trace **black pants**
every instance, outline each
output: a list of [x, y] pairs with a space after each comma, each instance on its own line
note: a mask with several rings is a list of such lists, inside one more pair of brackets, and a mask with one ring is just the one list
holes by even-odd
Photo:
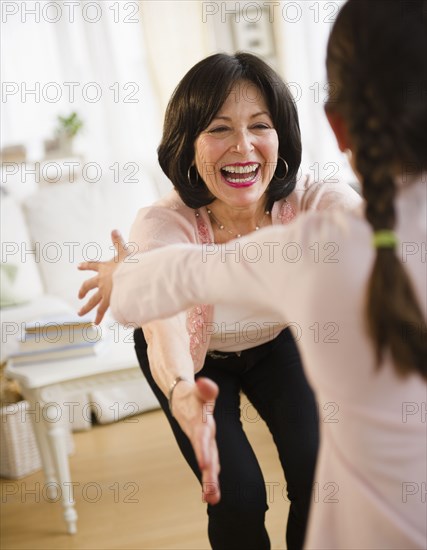
[[[270, 541], [264, 523], [267, 507], [267, 488], [259, 465], [253, 450], [242, 428], [241, 413], [253, 420], [257, 412], [267, 424], [276, 445], [287, 483], [287, 496], [291, 502], [288, 521], [286, 539], [289, 550], [302, 549], [312, 491], [313, 477], [318, 445], [318, 421], [316, 404], [313, 393], [306, 380], [297, 347], [289, 329], [283, 331], [272, 341], [237, 355], [216, 353], [215, 357], [207, 356], [203, 369], [196, 376], [208, 377], [219, 385], [219, 393], [214, 414], [217, 432], [217, 443], [221, 468], [219, 479], [221, 490], [221, 500], [216, 506], [208, 505], [209, 525], [209, 539], [214, 550], [262, 550], [270, 548]], [[156, 384], [151, 374], [146, 351], [147, 346], [141, 329], [137, 329], [134, 334], [136, 351], [141, 368], [167, 417], [181, 451], [200, 482], [201, 477], [192, 447], [187, 437], [169, 411], [166, 397]], [[274, 480], [269, 480], [269, 498], [284, 498], [281, 487], [273, 486]], [[240, 391], [245, 392], [253, 409], [240, 410]]]

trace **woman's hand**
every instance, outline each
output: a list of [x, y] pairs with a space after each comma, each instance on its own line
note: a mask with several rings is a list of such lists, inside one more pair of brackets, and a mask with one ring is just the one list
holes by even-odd
[[219, 391], [216, 383], [206, 378], [198, 378], [195, 383], [190, 385], [186, 382], [180, 382], [175, 388], [172, 399], [174, 416], [191, 442], [202, 476], [202, 491], [204, 503], [217, 504], [220, 499], [220, 491], [218, 479], [220, 468], [218, 453], [215, 436], [217, 431], [213, 414], [216, 399]]
[[118, 266], [120, 262], [124, 260], [129, 253], [126, 249], [125, 243], [119, 231], [114, 229], [111, 234], [112, 241], [116, 251], [115, 257], [108, 261], [104, 262], [93, 261], [80, 263], [78, 267], [79, 270], [90, 270], [98, 272], [96, 276], [85, 281], [80, 288], [78, 295], [79, 299], [83, 299], [89, 291], [96, 288], [97, 291], [79, 311], [78, 315], [83, 315], [89, 312], [99, 304], [96, 315], [95, 324], [99, 324], [103, 318], [109, 306], [112, 288], [112, 278], [115, 270]]

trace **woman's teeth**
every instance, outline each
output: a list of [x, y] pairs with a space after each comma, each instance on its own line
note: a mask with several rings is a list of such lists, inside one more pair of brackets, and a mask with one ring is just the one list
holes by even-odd
[[249, 164], [241, 166], [237, 165], [232, 165], [223, 167], [222, 170], [233, 173], [237, 173], [242, 174], [246, 173], [253, 172], [258, 168], [258, 164]]
[[259, 165], [257, 164], [249, 164], [251, 165], [237, 166], [227, 166], [222, 168], [222, 172], [226, 180], [231, 183], [246, 183], [251, 181], [255, 178]]

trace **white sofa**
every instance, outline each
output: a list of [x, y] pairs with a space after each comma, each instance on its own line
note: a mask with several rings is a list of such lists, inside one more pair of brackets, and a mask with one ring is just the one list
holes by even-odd
[[[2, 364], [17, 346], [17, 338], [25, 323], [38, 318], [77, 310], [82, 304], [76, 296], [82, 281], [91, 276], [91, 272], [79, 272], [76, 265], [83, 260], [110, 258], [113, 254], [110, 233], [113, 228], [119, 228], [126, 239], [138, 209], [155, 201], [159, 196], [158, 188], [150, 174], [140, 175], [138, 183], [114, 183], [112, 179], [104, 178], [95, 183], [90, 183], [81, 178], [71, 183], [38, 183], [18, 177], [13, 180], [2, 177], [1, 220], [2, 303], [7, 292], [7, 298], [16, 304], [0, 309], [2, 332], [1, 360]], [[97, 401], [103, 403], [102, 423], [114, 420], [107, 404], [111, 401], [121, 400], [137, 403], [139, 412], [157, 407], [157, 402], [141, 373], [140, 384], [122, 382], [120, 386], [102, 388], [102, 396], [97, 392]], [[76, 415], [73, 429], [88, 429], [90, 425], [86, 418]], [[118, 330], [117, 324], [108, 317], [101, 327], [103, 331], [113, 332]], [[90, 401], [94, 397], [83, 389], [78, 399], [82, 404]], [[126, 331], [120, 328], [120, 338], [126, 337]], [[10, 277], [10, 271], [15, 271], [14, 277]]]

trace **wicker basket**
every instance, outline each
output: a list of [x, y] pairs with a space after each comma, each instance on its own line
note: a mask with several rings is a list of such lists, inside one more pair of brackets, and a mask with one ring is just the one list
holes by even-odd
[[14, 479], [26, 476], [41, 468], [41, 461], [35, 437], [32, 423], [26, 413], [28, 406], [28, 401], [20, 401], [20, 402], [8, 405], [0, 409], [0, 476]]
[[[11, 404], [0, 408], [0, 477], [15, 479], [26, 476], [42, 468], [40, 456], [34, 432], [33, 425], [27, 412], [29, 405], [27, 401], [23, 400], [17, 403]], [[73, 440], [70, 432], [67, 441], [68, 453], [73, 452]]]

